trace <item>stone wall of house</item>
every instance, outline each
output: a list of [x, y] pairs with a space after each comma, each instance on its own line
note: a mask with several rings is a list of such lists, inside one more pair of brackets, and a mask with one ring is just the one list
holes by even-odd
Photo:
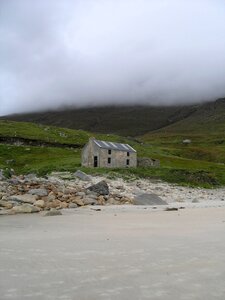
[[[90, 139], [83, 149], [82, 154], [82, 166], [89, 167], [94, 167], [94, 156], [97, 156], [98, 160], [98, 167], [109, 167], [113, 168], [130, 167], [136, 167], [137, 165], [137, 154], [132, 152], [133, 153], [129, 152], [129, 156], [127, 156], [127, 152], [125, 151], [111, 150], [111, 154], [109, 154], [108, 149], [104, 149], [100, 148], [94, 143], [92, 139]], [[107, 158], [111, 158], [111, 162], [109, 163]], [[129, 160], [129, 164], [127, 166], [127, 160]]]
[[[130, 167], [136, 167], [137, 165], [137, 154], [132, 152], [133, 153], [129, 152], [129, 156], [127, 156], [127, 152], [125, 151], [111, 150], [111, 154], [109, 154], [107, 149], [100, 149], [100, 167], [109, 167], [113, 168]], [[111, 163], [108, 163], [108, 158], [111, 158]], [[127, 160], [129, 160], [129, 164], [127, 166]]]
[[99, 150], [97, 146], [93, 141], [91, 138], [88, 143], [85, 146], [82, 151], [82, 166], [89, 167], [94, 167], [94, 156], [97, 156], [98, 158], [98, 163], [99, 161]]

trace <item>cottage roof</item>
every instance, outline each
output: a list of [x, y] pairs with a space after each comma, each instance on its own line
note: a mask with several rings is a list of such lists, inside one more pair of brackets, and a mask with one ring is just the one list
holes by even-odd
[[114, 150], [130, 152], [135, 152], [137, 151], [128, 144], [117, 143], [113, 142], [105, 141], [95, 140], [95, 139], [93, 140], [96, 145], [101, 148], [105, 149]]

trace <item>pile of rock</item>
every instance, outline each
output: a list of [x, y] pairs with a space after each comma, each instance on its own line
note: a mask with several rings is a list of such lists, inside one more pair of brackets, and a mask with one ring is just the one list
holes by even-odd
[[[104, 180], [94, 185], [89, 182], [82, 183], [81, 185], [80, 180], [73, 180], [67, 181], [56, 178], [38, 178], [34, 175], [31, 174], [26, 176], [14, 176], [8, 180], [2, 176], [0, 180], [0, 214], [31, 213], [43, 211], [58, 210], [65, 208], [75, 208], [90, 205], [132, 204], [132, 200], [125, 196], [115, 193], [110, 193], [109, 186]], [[87, 181], [91, 181], [89, 176]]]

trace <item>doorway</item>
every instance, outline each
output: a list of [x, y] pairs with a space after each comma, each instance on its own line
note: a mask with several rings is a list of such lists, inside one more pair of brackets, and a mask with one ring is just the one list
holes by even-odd
[[98, 167], [98, 156], [94, 156], [94, 167]]

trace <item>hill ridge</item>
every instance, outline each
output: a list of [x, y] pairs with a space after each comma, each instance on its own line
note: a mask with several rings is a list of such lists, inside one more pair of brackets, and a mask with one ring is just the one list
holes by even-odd
[[168, 128], [179, 125], [179, 122], [186, 122], [186, 128], [188, 129], [190, 124], [187, 122], [194, 122], [203, 120], [203, 123], [207, 123], [207, 118], [213, 123], [213, 118], [219, 122], [224, 122], [225, 118], [225, 98], [222, 98], [215, 101], [205, 103], [186, 106], [152, 106], [136, 105], [104, 106], [81, 108], [80, 109], [74, 108], [51, 111], [11, 115], [3, 117], [0, 119], [37, 123], [41, 124], [74, 129], [80, 129], [100, 133], [108, 133], [126, 136], [138, 136], [164, 128]]

